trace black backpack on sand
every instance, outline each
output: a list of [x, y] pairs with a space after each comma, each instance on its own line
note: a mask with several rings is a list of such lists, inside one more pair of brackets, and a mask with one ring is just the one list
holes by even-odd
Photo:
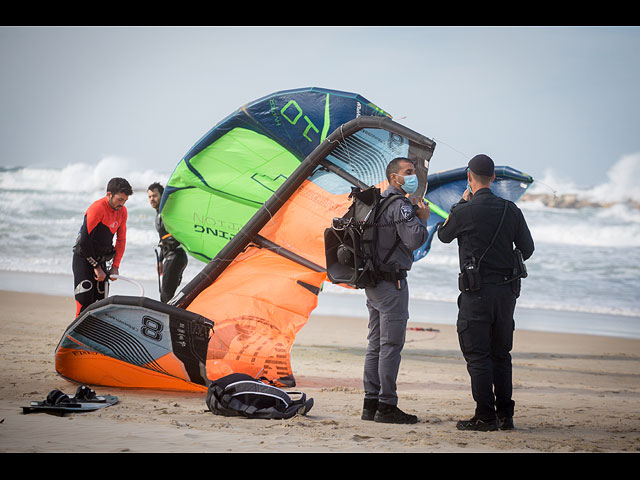
[[297, 415], [306, 415], [313, 405], [313, 398], [307, 399], [305, 394], [300, 392], [289, 392], [295, 395], [300, 395], [299, 399], [295, 400], [286, 392], [277, 387], [269, 385], [246, 374], [240, 373], [234, 373], [221, 378], [209, 384], [206, 400], [207, 406], [212, 413], [224, 416], [243, 416], [248, 418], [271, 419], [287, 419]]

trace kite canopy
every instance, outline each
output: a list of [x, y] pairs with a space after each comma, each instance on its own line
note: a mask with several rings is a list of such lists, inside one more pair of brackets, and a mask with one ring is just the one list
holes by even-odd
[[390, 160], [399, 156], [410, 158], [417, 164], [427, 165], [436, 146], [433, 141], [385, 117], [362, 116], [348, 122], [332, 133], [311, 153], [233, 238], [227, 243], [207, 266], [172, 299], [171, 304], [211, 319], [215, 325], [207, 356], [207, 376], [211, 379], [238, 372], [265, 377], [286, 386], [296, 384], [291, 370], [289, 353], [297, 333], [307, 321], [312, 310], [316, 307], [322, 284], [326, 280], [324, 242], [324, 230], [334, 217], [341, 217], [351, 204], [350, 194], [354, 186], [376, 186], [384, 190], [387, 184], [385, 169]]
[[[460, 168], [428, 175], [428, 189], [425, 197], [429, 204], [431, 213], [428, 223], [429, 236], [424, 245], [414, 251], [414, 260], [417, 261], [426, 256], [430, 249], [432, 240], [437, 230], [438, 225], [444, 223], [452, 206], [459, 201], [467, 186], [467, 167]], [[495, 180], [491, 186], [492, 192], [496, 195], [513, 202], [517, 202], [533, 182], [533, 178], [529, 175], [507, 166], [495, 166]]]
[[[385, 170], [391, 158], [406, 157], [415, 163], [419, 180], [418, 195], [431, 201], [430, 239], [415, 255], [418, 259], [427, 254], [436, 223], [443, 222], [452, 204], [458, 201], [466, 184], [464, 169], [428, 176], [429, 163], [435, 148], [435, 142], [393, 121], [388, 114], [357, 94], [314, 88], [280, 91], [245, 105], [213, 128], [178, 163], [164, 191], [160, 209], [166, 228], [192, 256], [209, 263], [166, 305], [143, 297], [115, 297], [91, 305], [66, 330], [56, 350], [56, 370], [63, 376], [85, 384], [203, 391], [209, 381], [235, 372], [266, 378], [281, 386], [295, 386], [289, 355], [297, 332], [303, 327], [315, 307], [325, 278], [324, 229], [348, 210], [352, 187], [387, 186]], [[525, 191], [528, 177], [510, 169], [497, 167], [495, 187], [500, 195], [513, 200]]]
[[194, 256], [210, 263], [166, 305], [140, 297], [115, 298], [107, 305], [93, 304], [68, 327], [56, 351], [56, 370], [67, 378], [89, 384], [192, 390], [203, 390], [209, 381], [234, 372], [265, 377], [284, 387], [295, 385], [289, 354], [296, 335], [315, 307], [325, 277], [323, 231], [335, 216], [342, 216], [349, 206], [352, 186], [386, 186], [385, 169], [389, 160], [400, 155], [415, 161], [424, 195], [429, 164], [435, 145], [433, 141], [392, 121], [389, 115], [357, 94], [312, 88], [279, 92], [246, 105], [215, 127], [197, 143], [179, 163], [165, 189], [160, 209], [168, 231]]
[[57, 372], [62, 376], [79, 383], [106, 386], [161, 389], [187, 391], [206, 391], [206, 363], [207, 349], [213, 328], [213, 322], [203, 317], [145, 297], [114, 296], [95, 302], [79, 315], [65, 331], [56, 349], [55, 362]]
[[318, 88], [303, 88], [276, 92], [245, 105], [219, 123], [194, 145], [178, 164], [167, 183], [159, 209], [166, 228], [192, 256], [206, 262], [210, 261], [237, 233], [310, 153], [338, 127], [359, 116], [372, 116], [389, 117], [387, 113], [358, 94]]

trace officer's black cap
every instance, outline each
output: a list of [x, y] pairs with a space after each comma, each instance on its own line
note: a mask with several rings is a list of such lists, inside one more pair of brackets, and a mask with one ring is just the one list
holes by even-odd
[[494, 163], [492, 159], [488, 156], [484, 154], [478, 154], [471, 159], [468, 164], [469, 169], [473, 172], [478, 175], [490, 177], [494, 174]]

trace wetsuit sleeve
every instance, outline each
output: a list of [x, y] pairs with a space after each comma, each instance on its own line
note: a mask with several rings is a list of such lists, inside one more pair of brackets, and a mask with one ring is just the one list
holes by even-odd
[[445, 222], [438, 227], [438, 238], [444, 243], [449, 243], [453, 241], [458, 236], [459, 224], [458, 217], [455, 213], [456, 207], [461, 204], [466, 203], [465, 199], [453, 205], [447, 218]]
[[400, 222], [397, 225], [397, 231], [401, 240], [407, 248], [411, 251], [415, 250], [421, 246], [427, 241], [428, 233], [426, 222], [418, 218], [414, 213], [413, 205], [407, 201], [396, 201], [396, 208], [393, 214], [395, 220]]
[[126, 207], [122, 206], [122, 217], [120, 222], [119, 227], [116, 233], [116, 239], [115, 248], [116, 252], [114, 257], [113, 264], [114, 267], [119, 268], [122, 257], [123, 257], [126, 245], [126, 226], [128, 215]]
[[534, 242], [524, 216], [521, 210], [517, 208], [518, 218], [518, 225], [514, 242], [515, 246], [522, 252], [523, 259], [526, 260], [531, 257], [534, 251]]
[[80, 230], [78, 244], [82, 253], [90, 264], [94, 267], [98, 266], [96, 259], [96, 255], [90, 235], [95, 228], [103, 219], [103, 210], [98, 203], [93, 203], [87, 210], [85, 214], [83, 224]]

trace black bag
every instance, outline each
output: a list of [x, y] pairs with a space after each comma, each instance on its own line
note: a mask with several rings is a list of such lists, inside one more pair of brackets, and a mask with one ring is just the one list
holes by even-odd
[[377, 236], [377, 227], [382, 226], [376, 223], [385, 209], [395, 200], [404, 197], [398, 193], [382, 198], [379, 188], [373, 187], [364, 190], [354, 187], [350, 196], [353, 202], [346, 214], [340, 218], [334, 218], [331, 227], [326, 229], [324, 233], [325, 251], [328, 278], [332, 283], [347, 285], [357, 288], [374, 287], [378, 281], [378, 267], [375, 263], [375, 252]]
[[291, 395], [277, 387], [265, 383], [246, 374], [240, 373], [234, 373], [221, 378], [211, 383], [208, 388], [206, 403], [210, 411], [215, 414], [225, 416], [243, 416], [249, 418], [272, 419], [286, 419], [298, 415], [306, 415], [313, 405], [313, 399], [307, 399], [305, 394], [300, 392], [289, 392], [292, 394], [301, 396], [296, 400], [292, 399]]
[[465, 264], [462, 272], [458, 275], [458, 287], [461, 292], [477, 291], [481, 289], [482, 282], [479, 269], [477, 264], [475, 263], [475, 259], [471, 259], [473, 260]]

